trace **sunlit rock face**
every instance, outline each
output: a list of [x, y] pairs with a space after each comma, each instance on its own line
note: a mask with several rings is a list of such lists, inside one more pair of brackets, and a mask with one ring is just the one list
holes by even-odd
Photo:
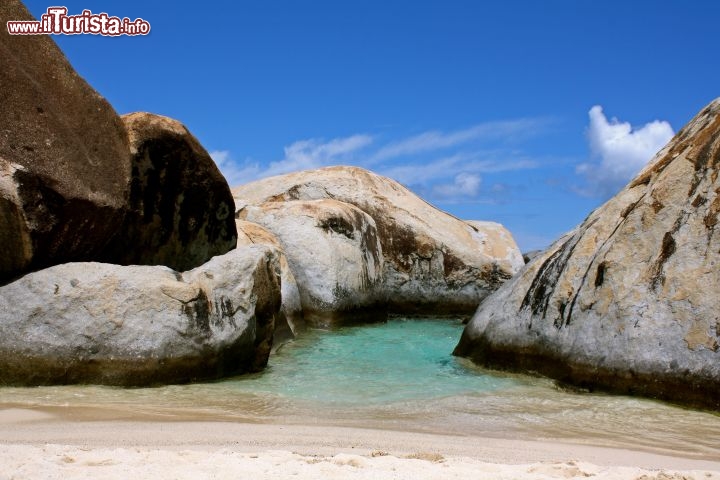
[[[285, 251], [301, 292], [310, 290], [309, 277], [315, 285], [320, 278], [326, 283], [322, 288], [340, 293], [328, 302], [328, 312], [341, 302], [339, 297], [349, 299], [355, 310], [371, 307], [376, 313], [471, 314], [482, 300], [522, 267], [522, 257], [511, 235], [499, 225], [489, 222], [465, 222], [435, 208], [395, 181], [360, 168], [340, 166], [318, 169], [263, 179], [233, 189], [237, 217], [261, 224], [277, 236]], [[341, 279], [333, 274], [336, 264], [328, 260], [321, 269], [311, 268], [312, 256], [333, 255], [333, 250], [347, 256], [351, 243], [359, 262], [353, 266], [353, 278]], [[302, 308], [315, 312], [319, 304], [305, 295]], [[318, 238], [310, 241], [303, 232], [311, 232]]]

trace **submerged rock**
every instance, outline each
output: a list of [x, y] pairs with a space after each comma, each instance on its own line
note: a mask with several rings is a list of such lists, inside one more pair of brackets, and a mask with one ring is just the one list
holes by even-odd
[[3, 0], [0, 4], [0, 115], [0, 243], [5, 247], [0, 258], [0, 282], [32, 269], [65, 262], [97, 258], [122, 224], [127, 206], [130, 175], [130, 158], [125, 128], [113, 108], [74, 71], [63, 54], [48, 35], [9, 35], [5, 26], [6, 20], [35, 20], [19, 0]]
[[129, 209], [124, 223], [102, 259], [114, 263], [124, 264], [165, 265], [177, 270], [186, 270], [202, 264], [214, 256], [223, 254], [235, 248], [237, 239], [233, 210], [234, 203], [228, 184], [207, 152], [183, 124], [177, 121], [163, 116], [140, 112], [122, 116], [127, 129], [132, 157], [132, 170], [129, 193]]
[[76, 383], [92, 383], [133, 386], [183, 382], [214, 378], [264, 368], [270, 351], [275, 321], [280, 308], [279, 261], [275, 250], [264, 246], [254, 245], [234, 250], [195, 269], [182, 273], [160, 266], [123, 266], [95, 263], [69, 263], [28, 274], [14, 282], [0, 288], [0, 384], [21, 385]]
[[[481, 300], [521, 268], [522, 258], [511, 236], [499, 233], [498, 227], [473, 226], [433, 207], [393, 180], [356, 167], [330, 167], [264, 179], [233, 189], [238, 216], [260, 223], [277, 235], [286, 250], [296, 248], [298, 258], [307, 258], [319, 250], [313, 244], [295, 245], [295, 220], [311, 224], [311, 219], [285, 218], [282, 235], [269, 221], [259, 220], [247, 212], [278, 211], [297, 202], [331, 200], [351, 206], [373, 221], [373, 228], [380, 245], [375, 266], [382, 265], [382, 270], [369, 285], [354, 282], [337, 284], [351, 298], [364, 297], [367, 304], [383, 305], [388, 311], [398, 313], [452, 314], [473, 312]], [[302, 266], [293, 263], [293, 255], [287, 254], [302, 292], [307, 275], [297, 269]], [[316, 268], [311, 276], [317, 279], [325, 274]], [[325, 236], [334, 234], [333, 228], [323, 228]]]
[[262, 225], [276, 236], [287, 258], [290, 268], [297, 282], [304, 320], [314, 325], [328, 326], [355, 320], [370, 321], [384, 320], [385, 316], [378, 287], [382, 276], [382, 251], [374, 221], [371, 217], [352, 205], [329, 199], [271, 202], [258, 206], [247, 206], [239, 213], [242, 219]]
[[720, 228], [720, 98], [705, 108], [675, 137], [625, 189], [593, 213], [574, 231], [561, 238], [482, 304], [464, 332], [454, 354], [469, 357], [484, 365], [540, 372], [574, 385], [656, 397], [720, 410]]

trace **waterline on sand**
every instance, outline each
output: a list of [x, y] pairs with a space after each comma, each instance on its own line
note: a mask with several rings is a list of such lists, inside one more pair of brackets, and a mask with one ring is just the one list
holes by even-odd
[[327, 331], [310, 331], [273, 354], [266, 372], [210, 383], [131, 389], [96, 386], [63, 386], [28, 388], [0, 388], [0, 406], [107, 419], [120, 418], [229, 420], [242, 422], [359, 427], [458, 435], [480, 435], [505, 438], [546, 439], [678, 453], [720, 459], [720, 417], [710, 413], [684, 409], [644, 399], [598, 394], [564, 392], [547, 379], [489, 372], [450, 355], [463, 327], [458, 320], [392, 319], [389, 323]]

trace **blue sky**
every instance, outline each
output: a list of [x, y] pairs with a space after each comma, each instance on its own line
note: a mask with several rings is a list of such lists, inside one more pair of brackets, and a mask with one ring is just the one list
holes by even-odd
[[543, 247], [574, 226], [622, 186], [665, 141], [720, 92], [717, 25], [720, 2], [710, 1], [317, 1], [257, 1], [153, 2], [145, 0], [52, 2], [32, 0], [25, 3], [37, 18], [50, 6], [61, 2], [74, 15], [85, 9], [149, 21], [153, 29], [147, 37], [53, 36], [73, 65], [119, 112], [150, 111], [181, 120], [213, 155], [232, 185], [279, 173], [334, 164], [360, 165], [398, 180], [440, 208], [462, 218], [499, 221], [509, 228], [523, 250]]

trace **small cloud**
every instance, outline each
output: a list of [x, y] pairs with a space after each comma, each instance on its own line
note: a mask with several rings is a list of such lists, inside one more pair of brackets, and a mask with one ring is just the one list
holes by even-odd
[[352, 154], [372, 143], [372, 137], [365, 135], [354, 135], [349, 137], [339, 138], [326, 142], [316, 139], [298, 141], [284, 148], [285, 155], [282, 160], [270, 163], [263, 176], [269, 176], [343, 163], [349, 161]]
[[[538, 168], [538, 162], [507, 145], [540, 132], [552, 121], [541, 118], [523, 119], [480, 123], [467, 128], [449, 132], [428, 131], [415, 136], [398, 139], [377, 145], [374, 137], [364, 134], [357, 134], [327, 141], [315, 138], [299, 140], [283, 148], [283, 159], [267, 162], [258, 162], [251, 159], [236, 161], [228, 150], [215, 150], [211, 155], [232, 186], [271, 176], [334, 165], [354, 165], [371, 169], [430, 195], [446, 198], [451, 191], [461, 199], [478, 194], [482, 175], [502, 172]], [[444, 149], [448, 150], [435, 160], [427, 158]], [[465, 151], [459, 151], [460, 146], [467, 143]]]
[[497, 139], [508, 140], [515, 137], [531, 135], [541, 130], [549, 121], [544, 119], [519, 119], [517, 120], [487, 122], [476, 125], [469, 128], [446, 133], [437, 131], [428, 131], [415, 136], [391, 143], [380, 148], [373, 157], [371, 161], [379, 161], [399, 157], [418, 154], [441, 149], [454, 147], [471, 141]]
[[420, 164], [401, 163], [397, 165], [379, 169], [379, 173], [394, 179], [408, 186], [430, 184], [443, 179], [448, 179], [462, 173], [471, 174], [480, 174], [533, 169], [538, 167], [538, 161], [522, 157], [509, 159], [507, 158], [499, 159], [495, 157], [504, 157], [505, 152], [475, 152], [473, 153], [461, 153]]
[[234, 186], [249, 182], [257, 178], [261, 170], [260, 165], [256, 162], [247, 160], [242, 165], [232, 159], [231, 154], [228, 150], [217, 150], [209, 152], [209, 154], [216, 164], [218, 168], [223, 175], [230, 186]]
[[433, 190], [436, 195], [449, 198], [460, 197], [474, 197], [479, 193], [481, 184], [481, 178], [479, 175], [465, 172], [461, 172], [455, 176], [453, 183], [436, 185]]
[[609, 121], [604, 114], [601, 106], [595, 105], [589, 112], [589, 124], [587, 135], [592, 156], [600, 162], [579, 164], [575, 172], [585, 177], [588, 186], [578, 189], [579, 193], [589, 196], [611, 197], [632, 179], [674, 135], [673, 129], [668, 122], [656, 120], [634, 129], [628, 122], [621, 122], [614, 118]]
[[495, 183], [490, 187], [490, 191], [494, 193], [504, 193], [509, 191], [510, 189], [509, 185], [502, 183]]
[[217, 150], [209, 152], [210, 157], [214, 160], [219, 169], [221, 168], [229, 163], [230, 157], [230, 152], [227, 150]]
[[353, 163], [352, 154], [372, 143], [372, 137], [365, 135], [354, 135], [346, 138], [339, 138], [326, 142], [316, 139], [310, 139], [295, 142], [284, 149], [285, 156], [282, 160], [271, 162], [264, 168], [258, 162], [247, 159], [243, 162], [235, 161], [228, 150], [216, 150], [209, 153], [231, 186], [241, 185], [262, 178], [297, 171], [344, 163]]

